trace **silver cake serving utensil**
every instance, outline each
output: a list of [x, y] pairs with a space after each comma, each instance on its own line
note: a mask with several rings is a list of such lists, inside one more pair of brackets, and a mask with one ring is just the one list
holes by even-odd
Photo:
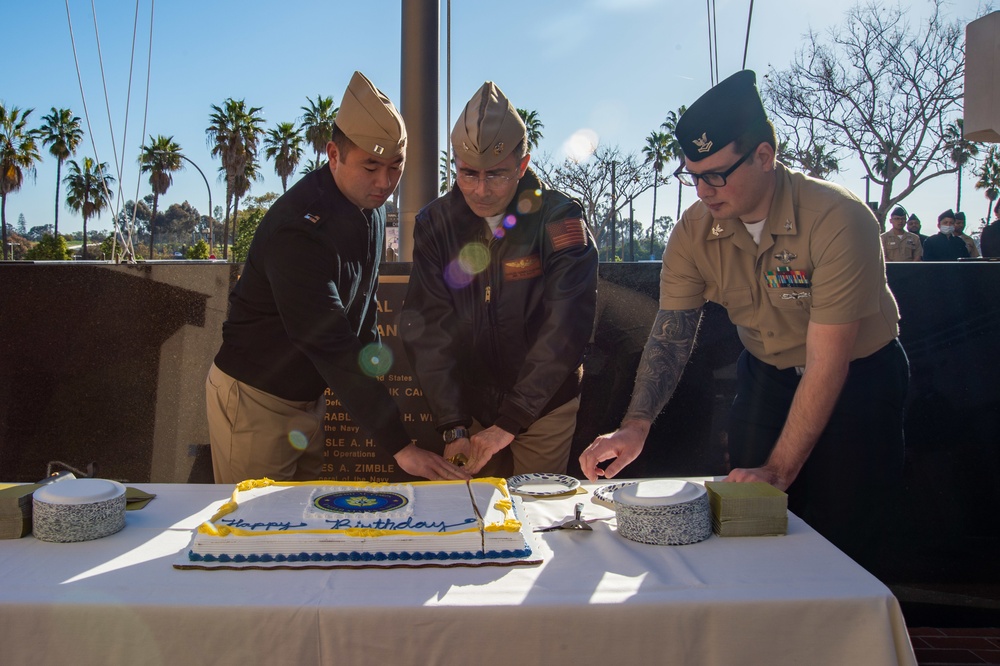
[[533, 530], [535, 532], [545, 532], [564, 529], [577, 530], [591, 530], [593, 529], [589, 523], [610, 518], [612, 516], [588, 519], [586, 520], [582, 519], [582, 515], [583, 503], [577, 503], [575, 507], [575, 517], [565, 522]]

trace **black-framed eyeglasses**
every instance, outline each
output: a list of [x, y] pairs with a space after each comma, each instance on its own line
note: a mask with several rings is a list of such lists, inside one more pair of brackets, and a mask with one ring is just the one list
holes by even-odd
[[673, 174], [683, 185], [690, 186], [696, 186], [699, 180], [703, 181], [708, 185], [712, 187], [719, 188], [725, 186], [728, 177], [752, 155], [756, 151], [756, 147], [745, 154], [734, 164], [730, 168], [723, 172], [715, 172], [693, 173], [683, 170], [683, 163]]

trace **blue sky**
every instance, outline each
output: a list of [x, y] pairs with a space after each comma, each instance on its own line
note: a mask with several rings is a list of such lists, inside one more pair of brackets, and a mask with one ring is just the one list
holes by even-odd
[[[35, 125], [53, 107], [69, 107], [84, 120], [84, 96], [91, 126], [76, 159], [95, 155], [108, 164], [124, 161], [120, 180], [126, 200], [147, 195], [150, 185], [139, 177], [136, 158], [142, 140], [152, 134], [171, 136], [210, 179], [213, 205], [224, 204], [225, 187], [217, 178], [218, 161], [211, 158], [204, 135], [212, 105], [234, 96], [262, 109], [267, 126], [300, 119], [307, 97], [332, 96], [337, 105], [354, 69], [361, 70], [395, 101], [399, 103], [401, 0], [290, 0], [281, 4], [256, 0], [175, 0], [155, 3], [150, 58], [150, 0], [140, 0], [135, 59], [128, 105], [130, 63], [136, 3], [94, 0], [107, 92], [102, 81], [91, 1], [68, 0], [84, 92], [78, 82], [65, 1], [39, 0], [6, 7], [0, 34], [4, 53], [14, 55], [0, 73], [0, 99], [7, 105], [33, 109]], [[581, 128], [594, 131], [602, 143], [637, 152], [668, 111], [693, 101], [710, 86], [706, 3], [669, 0], [452, 0], [452, 121], [484, 80], [495, 80], [517, 107], [537, 110], [545, 135], [536, 153], [562, 160], [564, 143]], [[850, 3], [840, 0], [756, 1], [746, 64], [761, 76], [770, 66], [786, 69], [810, 28], [819, 33], [840, 22]], [[6, 218], [14, 226], [22, 212], [29, 227], [51, 222], [55, 203], [55, 161], [45, 150], [35, 178], [7, 198]], [[723, 77], [741, 68], [749, 0], [716, 0], [720, 73]], [[902, 203], [923, 218], [925, 233], [933, 226], [938, 212], [955, 205], [955, 176], [944, 176], [921, 188]], [[161, 200], [161, 206], [188, 200], [204, 214], [208, 206], [205, 184], [198, 172], [188, 165]], [[441, 92], [439, 141], [443, 149], [446, 139], [446, 0], [441, 1]], [[963, 204], [972, 222], [985, 214], [986, 200], [970, 175], [963, 180]], [[863, 195], [862, 169], [849, 163], [832, 179]], [[947, 6], [951, 18], [971, 19], [977, 14], [976, 0], [954, 0]], [[263, 181], [253, 184], [250, 195], [281, 191], [280, 181], [266, 162]], [[62, 206], [59, 213], [60, 231], [80, 231], [82, 219]], [[658, 214], [673, 214], [676, 190], [672, 182], [658, 204]], [[653, 200], [650, 193], [636, 201], [636, 217], [649, 222]], [[914, 22], [927, 13], [927, 0], [912, 0], [910, 14]], [[110, 214], [89, 223], [89, 229], [110, 229]], [[147, 63], [150, 67], [148, 114], [144, 116]]]

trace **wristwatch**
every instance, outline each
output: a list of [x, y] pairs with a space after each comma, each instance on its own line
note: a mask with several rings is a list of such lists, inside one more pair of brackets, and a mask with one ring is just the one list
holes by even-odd
[[469, 432], [467, 428], [460, 426], [456, 427], [445, 430], [442, 434], [444, 443], [448, 444], [460, 438], [469, 438]]

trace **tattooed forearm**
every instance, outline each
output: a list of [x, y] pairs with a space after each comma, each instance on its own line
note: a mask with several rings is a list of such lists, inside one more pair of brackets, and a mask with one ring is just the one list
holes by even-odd
[[624, 420], [640, 419], [652, 422], [663, 408], [676, 388], [694, 345], [697, 330], [700, 323], [702, 308], [682, 311], [658, 311], [639, 364], [632, 398]]

